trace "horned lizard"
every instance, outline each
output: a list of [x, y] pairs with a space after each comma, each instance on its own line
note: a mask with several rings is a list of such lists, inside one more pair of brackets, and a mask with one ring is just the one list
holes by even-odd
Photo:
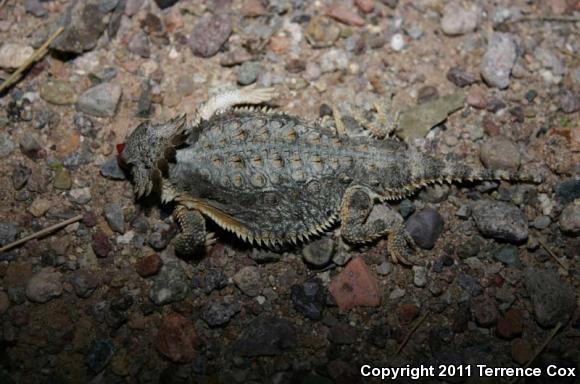
[[[189, 255], [203, 252], [216, 241], [214, 235], [206, 232], [205, 218], [209, 218], [224, 229], [232, 232], [245, 241], [269, 246], [305, 241], [310, 237], [326, 230], [340, 220], [341, 237], [348, 243], [361, 244], [388, 235], [388, 249], [393, 261], [408, 264], [420, 264], [414, 254], [414, 243], [400, 220], [369, 216], [374, 203], [400, 199], [429, 184], [456, 181], [519, 178], [517, 174], [490, 170], [440, 158], [403, 145], [392, 139], [348, 137], [339, 114], [328, 130], [320, 120], [309, 120], [279, 112], [250, 106], [267, 102], [276, 95], [271, 88], [247, 88], [220, 93], [201, 105], [190, 120], [184, 115], [161, 124], [143, 122], [128, 137], [120, 158], [130, 169], [137, 198], [157, 192], [163, 203], [175, 202], [174, 214], [182, 230], [174, 240], [175, 250], [181, 254]], [[358, 119], [374, 137], [385, 138], [396, 128], [396, 118], [389, 119], [382, 109], [378, 107], [379, 117], [374, 122]]]

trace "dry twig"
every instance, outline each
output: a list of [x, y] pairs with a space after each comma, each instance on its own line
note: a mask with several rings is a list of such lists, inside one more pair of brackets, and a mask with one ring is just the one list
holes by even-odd
[[83, 215], [78, 215], [51, 226], [43, 229], [32, 234], [24, 237], [13, 242], [5, 245], [0, 248], [0, 252], [4, 252], [19, 245], [31, 240], [41, 237], [61, 228], [66, 227], [66, 226], [79, 221], [83, 219]]
[[413, 334], [414, 334], [421, 324], [425, 321], [429, 314], [429, 311], [426, 311], [426, 312], [415, 324], [406, 336], [395, 352], [395, 355], [398, 355], [402, 350], [408, 342]]
[[[535, 352], [531, 359], [528, 362], [523, 368], [524, 370], [529, 367], [551, 341], [555, 336], [559, 330], [562, 326], [562, 322], [558, 322], [557, 324], [550, 333], [546, 339], [542, 344]], [[522, 377], [518, 377], [518, 378], [511, 381], [510, 384], [514, 384], [522, 379]]]
[[48, 48], [51, 43], [61, 34], [64, 29], [63, 27], [60, 27], [52, 34], [44, 44], [40, 47], [7, 79], [0, 85], [0, 94], [6, 89], [15, 83], [19, 80], [23, 72], [33, 63], [37, 61], [48, 53]]
[[560, 260], [554, 252], [549, 248], [547, 246], [538, 236], [538, 239], [537, 239], [539, 243], [548, 253], [567, 273], [569, 272], [569, 268], [564, 262]]
[[513, 23], [531, 21], [554, 22], [580, 22], [580, 17], [574, 16], [558, 16], [554, 15], [542, 16], [537, 16], [524, 16], [514, 19], [508, 22]]

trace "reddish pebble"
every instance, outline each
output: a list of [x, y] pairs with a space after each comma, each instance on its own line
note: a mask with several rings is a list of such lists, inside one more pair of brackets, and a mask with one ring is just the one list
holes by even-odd
[[107, 235], [103, 232], [99, 231], [92, 236], [92, 246], [93, 250], [97, 256], [103, 258], [107, 256], [112, 249], [112, 247], [108, 239]]
[[156, 252], [150, 255], [142, 258], [136, 263], [135, 267], [138, 274], [142, 277], [147, 277], [155, 275], [158, 273], [162, 265], [162, 260]]
[[418, 315], [420, 311], [419, 307], [418, 306], [414, 304], [406, 303], [407, 304], [403, 304], [399, 305], [398, 309], [399, 313], [399, 318], [401, 322], [401, 323], [406, 324], [411, 323]]
[[289, 39], [285, 36], [273, 36], [270, 38], [270, 42], [269, 46], [271, 51], [278, 54], [284, 53], [288, 48], [289, 46]]
[[355, 12], [342, 5], [335, 4], [335, 5], [329, 7], [326, 12], [327, 16], [333, 18], [342, 23], [352, 26], [364, 26], [366, 21], [362, 18]]
[[195, 332], [190, 321], [178, 314], [174, 313], [166, 315], [162, 320], [162, 323], [158, 331], [156, 338], [155, 345], [158, 351], [172, 361], [176, 363], [187, 363], [192, 361], [196, 355], [196, 347], [197, 341]]
[[355, 4], [361, 11], [365, 13], [369, 13], [373, 11], [375, 6], [373, 0], [355, 0]]
[[478, 109], [485, 109], [487, 106], [487, 96], [484, 90], [479, 87], [473, 87], [469, 92], [467, 98], [467, 103], [471, 106]]
[[329, 290], [341, 310], [347, 310], [359, 306], [376, 306], [380, 305], [380, 295], [377, 281], [364, 261], [359, 257], [348, 263], [345, 269], [332, 280], [329, 285]]
[[511, 344], [511, 349], [512, 359], [517, 363], [521, 365], [525, 364], [532, 358], [533, 354], [532, 347], [528, 341], [520, 338], [513, 340]]
[[517, 309], [509, 309], [501, 320], [498, 323], [496, 329], [499, 336], [507, 339], [511, 339], [522, 334], [523, 330], [523, 314], [521, 310]]
[[85, 226], [90, 228], [95, 226], [97, 223], [97, 216], [92, 211], [88, 211], [84, 213], [83, 217], [82, 222]]
[[498, 320], [499, 314], [495, 299], [485, 296], [480, 296], [473, 300], [473, 307], [472, 307], [475, 319], [478, 325], [482, 327], [490, 327], [496, 324]]
[[483, 118], [483, 125], [484, 131], [488, 136], [493, 137], [500, 135], [501, 131], [501, 126], [491, 117], [487, 115]]
[[241, 14], [248, 17], [256, 17], [265, 15], [268, 12], [261, 0], [247, 0], [242, 3]]

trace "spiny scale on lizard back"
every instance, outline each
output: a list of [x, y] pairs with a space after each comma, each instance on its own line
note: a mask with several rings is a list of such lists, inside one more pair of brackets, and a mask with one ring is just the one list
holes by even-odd
[[226, 184], [230, 181], [237, 189], [251, 189], [270, 188], [290, 182], [305, 183], [310, 179], [327, 177], [341, 173], [352, 174], [354, 158], [363, 155], [364, 151], [350, 147], [340, 139], [321, 132], [321, 128], [298, 118], [276, 113], [247, 112], [233, 111], [215, 117], [201, 124], [199, 128], [201, 132], [198, 137], [190, 139], [188, 148], [178, 152], [178, 161], [190, 162], [194, 167], [202, 168], [206, 178], [217, 184]]

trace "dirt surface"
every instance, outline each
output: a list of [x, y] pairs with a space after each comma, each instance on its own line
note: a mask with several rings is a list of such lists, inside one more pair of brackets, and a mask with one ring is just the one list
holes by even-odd
[[[28, 70], [21, 81], [0, 96], [0, 246], [82, 213], [83, 219], [52, 234], [0, 253], [0, 383], [193, 383], [342, 383], [382, 381], [361, 375], [361, 367], [414, 367], [445, 364], [471, 366], [471, 377], [429, 378], [433, 382], [497, 382], [499, 377], [477, 378], [477, 363], [495, 367], [548, 367], [576, 367], [576, 378], [528, 378], [526, 382], [574, 382], [579, 374], [579, 351], [580, 147], [580, 3], [574, 0], [469, 2], [433, 0], [409, 1], [194, 0], [0, 1], [0, 79], [6, 79], [60, 24], [64, 29], [47, 56]], [[308, 244], [278, 252], [249, 246], [209, 223], [219, 239], [210, 254], [190, 261], [176, 257], [171, 242], [178, 229], [168, 208], [151, 201], [135, 202], [130, 182], [117, 163], [118, 144], [144, 119], [160, 121], [190, 112], [220, 88], [252, 86], [274, 86], [280, 95], [271, 103], [287, 112], [312, 119], [331, 114], [333, 104], [345, 115], [354, 109], [372, 114], [375, 103], [391, 100], [394, 109], [408, 112], [397, 136], [430, 152], [481, 162], [486, 167], [525, 171], [543, 179], [541, 183], [492, 182], [431, 187], [390, 206], [405, 219], [426, 266], [405, 267], [390, 262], [385, 240], [360, 248], [343, 243], [338, 227]], [[555, 334], [540, 355], [529, 361], [555, 328]]]

